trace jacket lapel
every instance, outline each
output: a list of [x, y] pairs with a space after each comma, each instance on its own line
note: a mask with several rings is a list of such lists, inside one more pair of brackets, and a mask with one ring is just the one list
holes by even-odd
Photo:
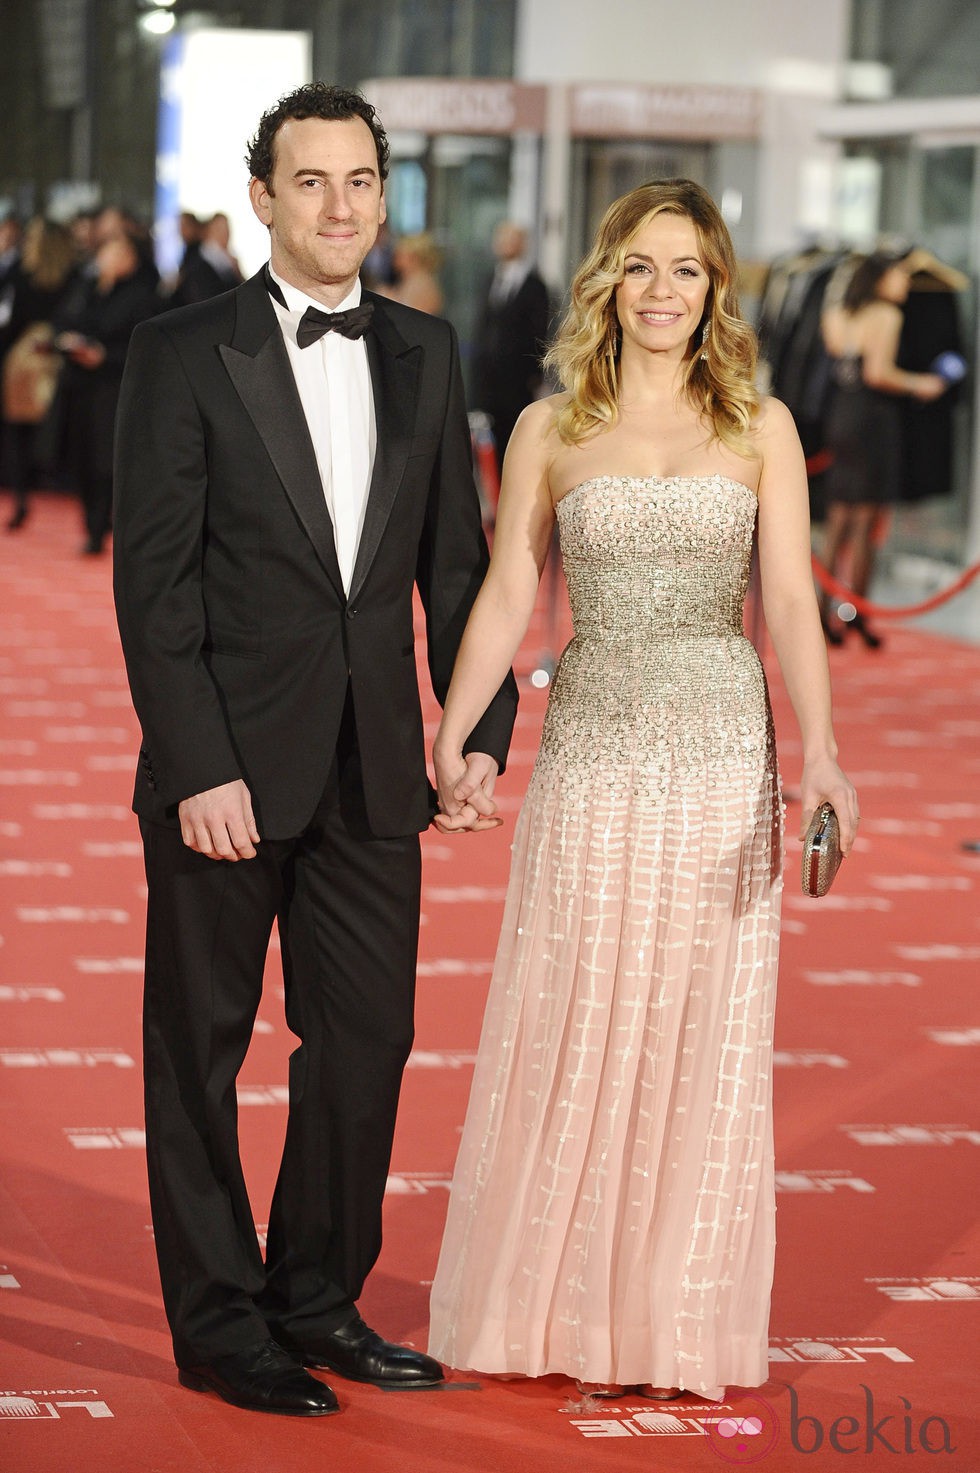
[[372, 478], [351, 584], [350, 599], [355, 598], [364, 582], [385, 531], [409, 456], [416, 417], [422, 356], [421, 346], [408, 344], [391, 321], [384, 298], [366, 292], [363, 299], [372, 301], [375, 309], [371, 330], [366, 336], [376, 417], [377, 445]]
[[[261, 438], [292, 505], [341, 599], [345, 597], [336, 552], [334, 530], [326, 505], [316, 457], [278, 323], [261, 271], [238, 289], [236, 324], [231, 344], [219, 344], [219, 351], [235, 388]], [[379, 444], [381, 437], [381, 418], [378, 414]]]

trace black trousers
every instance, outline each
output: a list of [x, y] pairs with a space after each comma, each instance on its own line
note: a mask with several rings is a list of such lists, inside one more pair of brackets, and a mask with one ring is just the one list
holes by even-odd
[[[187, 1365], [259, 1344], [280, 1326], [299, 1339], [337, 1328], [348, 1319], [381, 1246], [381, 1214], [402, 1071], [412, 1045], [420, 892], [419, 836], [378, 840], [367, 831], [353, 723], [347, 716], [326, 792], [307, 830], [292, 840], [261, 841], [257, 858], [232, 863], [207, 859], [184, 847], [177, 829], [142, 822], [148, 891], [144, 1034], [146, 1133], [151, 1206], [163, 1295], [178, 1364]], [[272, 924], [277, 915], [281, 934], [287, 1024], [300, 1041], [290, 1060], [288, 1122], [263, 1263], [240, 1161], [235, 1082], [251, 1038]]]

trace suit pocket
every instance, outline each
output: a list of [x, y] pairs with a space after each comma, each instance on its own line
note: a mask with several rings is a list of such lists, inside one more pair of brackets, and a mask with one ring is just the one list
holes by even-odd
[[408, 455], [408, 459], [423, 458], [431, 460], [435, 458], [439, 451], [441, 443], [440, 436], [426, 436], [414, 437], [410, 444]]
[[266, 657], [262, 651], [258, 651], [220, 641], [207, 643], [202, 647], [204, 655], [236, 658], [259, 661], [264, 661]]

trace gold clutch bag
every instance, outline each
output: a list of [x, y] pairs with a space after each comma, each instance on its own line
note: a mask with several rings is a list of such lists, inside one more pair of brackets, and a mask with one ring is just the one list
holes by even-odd
[[840, 843], [839, 823], [833, 806], [828, 802], [823, 802], [815, 812], [808, 827], [803, 843], [802, 866], [802, 889], [804, 894], [818, 898], [824, 896], [829, 890], [843, 858]]

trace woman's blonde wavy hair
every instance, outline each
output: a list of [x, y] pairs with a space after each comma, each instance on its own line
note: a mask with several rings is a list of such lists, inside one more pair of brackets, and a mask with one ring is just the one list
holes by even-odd
[[684, 381], [688, 396], [710, 424], [713, 435], [738, 453], [753, 455], [749, 431], [760, 400], [754, 385], [757, 354], [756, 334], [739, 315], [734, 251], [726, 225], [714, 201], [698, 184], [686, 179], [668, 179], [643, 184], [616, 200], [605, 213], [592, 247], [573, 278], [569, 305], [544, 362], [570, 395], [556, 416], [556, 427], [563, 442], [575, 445], [617, 422], [621, 334], [614, 293], [624, 278], [627, 249], [638, 231], [653, 217], [666, 213], [688, 218], [693, 223], [710, 283], [702, 322], [690, 341]]

